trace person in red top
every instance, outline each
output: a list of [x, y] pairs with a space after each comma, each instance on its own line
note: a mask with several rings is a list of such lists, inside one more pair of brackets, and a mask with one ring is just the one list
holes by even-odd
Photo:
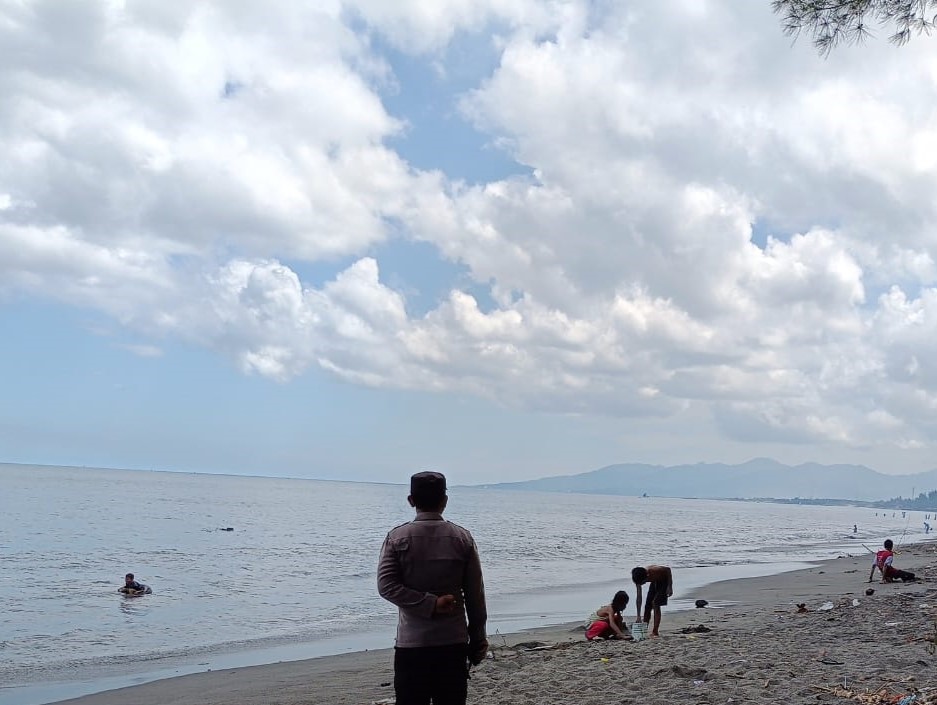
[[877, 552], [874, 558], [868, 582], [872, 582], [876, 569], [880, 570], [882, 577], [881, 583], [890, 583], [897, 579], [906, 582], [915, 580], [915, 576], [912, 572], [896, 569], [893, 565], [893, 543], [889, 538], [883, 542], [884, 549]]
[[617, 639], [630, 640], [631, 636], [624, 631], [625, 625], [622, 611], [626, 608], [629, 601], [629, 595], [624, 591], [617, 591], [610, 604], [598, 608], [590, 618], [585, 637], [589, 641], [600, 639]]

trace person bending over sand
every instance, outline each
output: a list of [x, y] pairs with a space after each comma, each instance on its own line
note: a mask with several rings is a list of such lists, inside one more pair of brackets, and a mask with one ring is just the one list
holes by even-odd
[[644, 605], [643, 621], [648, 624], [653, 610], [654, 619], [651, 636], [658, 637], [661, 619], [661, 607], [667, 604], [669, 597], [673, 595], [672, 585], [673, 581], [671, 569], [667, 566], [655, 565], [644, 567], [635, 567], [632, 571], [632, 579], [636, 587], [636, 599], [637, 621], [642, 621], [642, 586], [647, 583], [651, 583], [648, 589], [647, 599]]
[[627, 606], [630, 596], [624, 591], [617, 591], [610, 604], [598, 608], [590, 618], [585, 637], [588, 640], [616, 638], [630, 640], [631, 636], [624, 631], [624, 620], [621, 613]]

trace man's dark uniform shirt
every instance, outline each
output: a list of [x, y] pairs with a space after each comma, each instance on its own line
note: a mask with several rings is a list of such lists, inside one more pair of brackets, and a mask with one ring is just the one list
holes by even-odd
[[[383, 544], [378, 570], [378, 589], [381, 596], [399, 607], [399, 615], [396, 644], [397, 648], [415, 648], [433, 646], [479, 643], [486, 638], [485, 629], [487, 615], [481, 566], [476, 546], [470, 531], [443, 519], [441, 514], [433, 512], [418, 512], [414, 520], [390, 530]], [[436, 597], [448, 594], [464, 600], [465, 610], [458, 609], [449, 614], [434, 615]]]

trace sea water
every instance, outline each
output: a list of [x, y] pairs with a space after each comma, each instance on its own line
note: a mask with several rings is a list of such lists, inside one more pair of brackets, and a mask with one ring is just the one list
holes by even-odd
[[[240, 476], [0, 465], [0, 704], [31, 705], [173, 674], [392, 646], [396, 611], [376, 594], [376, 563], [387, 529], [412, 518], [405, 486]], [[543, 493], [452, 487], [446, 517], [472, 530], [482, 558], [492, 634], [582, 619], [618, 589], [632, 590], [630, 567], [659, 562], [675, 568], [675, 608], [691, 605], [699, 586], [726, 578], [771, 574], [804, 566], [808, 561], [865, 551], [888, 536], [909, 541], [919, 536], [920, 518], [864, 508]], [[153, 588], [153, 595], [129, 598], [116, 593], [127, 571]], [[719, 596], [701, 592], [712, 603]]]

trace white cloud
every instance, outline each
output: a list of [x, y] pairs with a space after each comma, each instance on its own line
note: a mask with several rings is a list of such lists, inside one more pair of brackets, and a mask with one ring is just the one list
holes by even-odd
[[[898, 50], [877, 41], [820, 60], [808, 45], [789, 46], [766, 2], [720, 6], [691, 2], [599, 7], [585, 2], [336, 2], [252, 3], [6, 4], [0, 11], [0, 93], [0, 287], [98, 309], [140, 334], [189, 340], [226, 356], [245, 372], [285, 382], [315, 365], [354, 383], [479, 394], [510, 405], [559, 412], [663, 417], [691, 408], [709, 410], [726, 438], [914, 449], [927, 443], [937, 421], [937, 331], [936, 202], [937, 49], [925, 39]], [[400, 80], [373, 37], [446, 70], [448, 43], [473, 33], [501, 54], [498, 66], [461, 97], [457, 109], [532, 175], [471, 185], [413, 169], [394, 148], [409, 115], [390, 115], [380, 95]], [[399, 236], [431, 244], [443, 257], [467, 268], [470, 283], [458, 282], [436, 307], [417, 316], [404, 295], [383, 281], [376, 246]], [[322, 285], [302, 280], [303, 263], [335, 262], [340, 257], [353, 262]]]
[[164, 351], [160, 348], [156, 346], [145, 344], [122, 344], [120, 347], [138, 356], [146, 358], [156, 358], [164, 356]]
[[541, 29], [552, 24], [551, 16], [564, 5], [574, 7], [576, 3], [551, 3], [541, 3], [528, 0], [438, 0], [434, 2], [424, 2], [420, 0], [402, 0], [390, 3], [379, 0], [348, 0], [346, 6], [403, 51], [414, 53], [439, 51], [460, 31], [482, 30], [492, 22], [518, 29]]
[[[6, 70], [0, 84], [8, 98], [0, 112], [0, 144], [6, 156], [0, 174], [15, 200], [29, 200], [37, 217], [81, 228], [84, 240], [110, 245], [134, 236], [172, 240], [177, 250], [233, 249], [248, 253], [310, 258], [355, 252], [387, 237], [382, 219], [410, 186], [406, 165], [381, 143], [401, 126], [385, 112], [361, 66], [371, 67], [365, 45], [338, 20], [339, 7], [296, 10], [288, 3], [274, 3], [261, 19], [246, 8], [180, 5], [171, 25], [139, 24], [135, 12], [145, 6], [88, 6], [71, 20], [48, 21], [57, 14], [50, 6], [26, 5], [18, 9], [19, 26], [4, 32]], [[15, 51], [18, 44], [37, 49], [24, 57]]]

